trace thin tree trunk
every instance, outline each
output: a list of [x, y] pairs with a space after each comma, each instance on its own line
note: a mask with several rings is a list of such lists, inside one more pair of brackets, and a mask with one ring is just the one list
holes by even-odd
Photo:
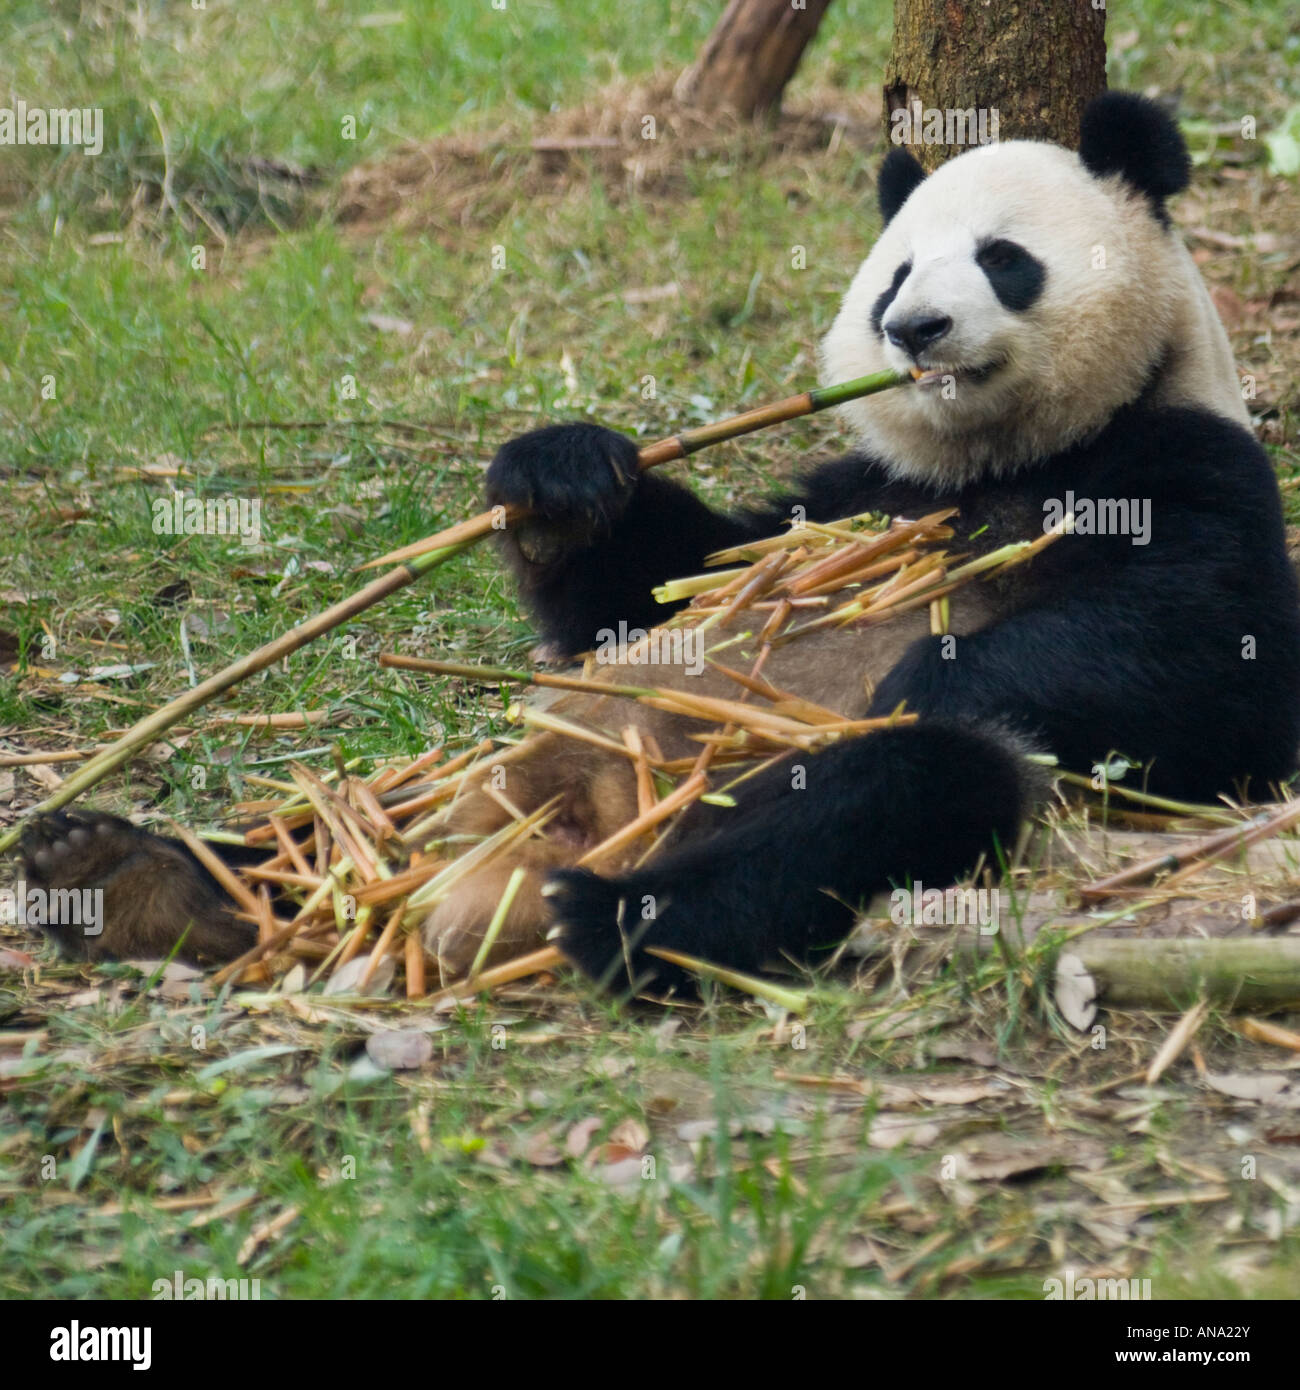
[[884, 88], [886, 130], [895, 144], [906, 144], [929, 171], [974, 141], [960, 139], [962, 124], [946, 120], [943, 137], [932, 139], [939, 125], [929, 113], [975, 112], [983, 130], [994, 129], [996, 139], [1031, 138], [1077, 147], [1081, 114], [1087, 102], [1105, 90], [1105, 9], [1088, 0], [1019, 0], [1013, 5], [982, 0], [895, 0], [893, 43]]
[[704, 111], [728, 110], [748, 120], [778, 107], [783, 90], [792, 77], [806, 47], [815, 34], [830, 0], [731, 0], [696, 62], [681, 75], [673, 92], [677, 101]]

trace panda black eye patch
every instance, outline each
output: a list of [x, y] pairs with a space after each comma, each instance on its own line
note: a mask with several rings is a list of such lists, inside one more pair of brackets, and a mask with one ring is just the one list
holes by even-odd
[[995, 294], [1002, 305], [1013, 312], [1022, 312], [1031, 307], [1041, 294], [1046, 277], [1045, 266], [1023, 247], [1007, 239], [997, 239], [983, 243], [978, 249], [975, 259], [987, 277]]
[[911, 261], [905, 261], [898, 266], [888, 288], [878, 296], [871, 310], [870, 323], [873, 330], [877, 335], [881, 334], [883, 317], [912, 269]]

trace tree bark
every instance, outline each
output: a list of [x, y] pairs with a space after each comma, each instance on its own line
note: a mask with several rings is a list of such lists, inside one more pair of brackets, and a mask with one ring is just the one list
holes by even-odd
[[805, 49], [813, 37], [831, 0], [740, 0], [731, 0], [696, 62], [681, 75], [673, 94], [680, 103], [705, 111], [730, 111], [748, 120], [778, 108], [782, 92], [796, 70]]
[[[905, 144], [929, 171], [974, 141], [954, 141], [951, 127], [940, 141], [926, 140], [915, 119], [917, 102], [923, 113], [983, 112], [986, 127], [996, 127], [995, 139], [1027, 138], [1052, 141], [1077, 148], [1081, 114], [1087, 102], [1105, 90], [1105, 9], [1084, 0], [895, 0], [892, 48], [884, 86], [886, 132], [896, 144]], [[908, 113], [908, 122], [894, 113]], [[893, 139], [901, 132], [910, 138]]]

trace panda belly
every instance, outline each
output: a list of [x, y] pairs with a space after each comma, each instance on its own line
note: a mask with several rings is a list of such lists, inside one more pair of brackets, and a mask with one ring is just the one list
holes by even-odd
[[[772, 648], [762, 666], [760, 675], [770, 684], [851, 719], [865, 717], [876, 688], [914, 643], [931, 635], [930, 609], [921, 607], [874, 626], [855, 626], [810, 633]], [[700, 747], [687, 736], [701, 725], [632, 701], [544, 690], [529, 698], [528, 704], [573, 717], [616, 736], [629, 724], [655, 735], [666, 757], [679, 757]], [[596, 677], [727, 699], [743, 698], [743, 688], [711, 664], [695, 675], [680, 664], [627, 663], [625, 646], [615, 661], [597, 668]], [[998, 620], [1009, 608], [1009, 600], [987, 585], [971, 585], [950, 597], [948, 631], [958, 637], [969, 635]], [[717, 652], [716, 661], [747, 674], [758, 656], [758, 644], [735, 643]], [[846, 589], [831, 597], [830, 607], [854, 597], [854, 592]]]

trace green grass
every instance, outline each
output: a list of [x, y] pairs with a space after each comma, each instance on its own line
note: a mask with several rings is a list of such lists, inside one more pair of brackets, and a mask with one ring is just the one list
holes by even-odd
[[[16, 679], [0, 684], [0, 723], [38, 748], [92, 743], [155, 707], [187, 682], [180, 620], [197, 611], [212, 633], [190, 639], [200, 677], [326, 606], [359, 583], [350, 567], [479, 509], [482, 471], [502, 439], [544, 421], [586, 414], [646, 438], [791, 392], [815, 380], [815, 345], [875, 231], [874, 152], [845, 143], [838, 155], [720, 150], [687, 165], [670, 195], [639, 195], [592, 169], [539, 189], [498, 168], [459, 221], [357, 232], [332, 218], [327, 196], [348, 169], [414, 139], [515, 130], [603, 85], [682, 67], [717, 17], [715, 2], [418, 3], [136, 4], [13, 1], [0, 66], [0, 88], [31, 103], [103, 105], [109, 142], [100, 160], [42, 150], [5, 151], [0, 199], [0, 633], [20, 646]], [[861, 1142], [873, 1105], [775, 1082], [774, 1069], [884, 1077], [930, 1065], [910, 1041], [877, 1044], [853, 1031], [871, 1002], [840, 994], [812, 1010], [807, 1052], [778, 1041], [761, 1008], [734, 1000], [688, 1014], [674, 1035], [655, 1012], [622, 1014], [579, 993], [449, 1016], [424, 1070], [375, 1078], [356, 1068], [365, 1028], [355, 1016], [309, 1026], [282, 1005], [266, 1016], [140, 996], [130, 971], [106, 972], [97, 1002], [68, 1003], [87, 978], [47, 962], [38, 988], [8, 970], [0, 980], [0, 1031], [50, 1030], [25, 1063], [1, 1051], [0, 1189], [5, 1252], [0, 1294], [143, 1296], [172, 1270], [263, 1278], [265, 1295], [679, 1296], [971, 1294], [1038, 1297], [1054, 1230], [1028, 1190], [984, 1186], [975, 1213], [934, 1178], [934, 1153], [885, 1153]], [[233, 693], [237, 710], [327, 709], [330, 720], [310, 736], [255, 739], [200, 727], [164, 761], [142, 761], [100, 790], [98, 804], [210, 823], [269, 759], [416, 753], [438, 740], [469, 741], [501, 726], [501, 700], [374, 666], [385, 646], [464, 659], [515, 659], [533, 638], [491, 554], [479, 550]], [[1252, 109], [1265, 125], [1293, 102], [1297, 25], [1288, 5], [1142, 1], [1110, 19], [1111, 36], [1136, 31], [1112, 62], [1113, 84], [1181, 86], [1187, 114], [1222, 120]], [[947, 978], [937, 994], [973, 1010], [984, 1033], [1030, 1070], [1060, 1052], [1040, 982], [1011, 959], [981, 981]], [[859, 95], [877, 83], [889, 41], [889, 5], [837, 0], [790, 96], [833, 87]], [[577, 1160], [537, 1168], [518, 1148], [546, 1131], [557, 1145], [585, 1117], [648, 1124], [658, 1175], [614, 1192]], [[703, 490], [720, 504], [748, 498], [808, 448], [835, 447], [835, 426], [823, 419], [708, 452], [690, 465]], [[261, 499], [263, 544], [153, 534], [151, 504], [173, 485], [140, 469], [182, 467], [186, 490]], [[1141, 1256], [1194, 1292], [1201, 1212], [1167, 1212]], [[695, 1165], [675, 1126], [721, 1114], [777, 1116], [776, 1133], [725, 1138]], [[158, 1211], [155, 1200], [210, 1192], [251, 1199], [231, 1217], [192, 1227], [197, 1210]], [[1009, 1232], [1006, 1267], [945, 1275], [990, 1232]], [[303, 1050], [201, 1079], [213, 1060], [286, 1038]], [[898, 1266], [939, 1230], [949, 1238], [891, 1282], [864, 1257], [867, 1235]], [[1028, 1139], [1037, 1131], [1025, 1113], [972, 1112], [974, 1130]], [[235, 1264], [253, 1229], [293, 1206], [297, 1221]], [[1074, 1084], [1091, 1084], [1113, 1061], [1083, 1055], [1066, 1069]], [[1049, 1112], [1060, 1080], [1033, 1072], [1032, 1105]], [[129, 680], [88, 678], [92, 667], [153, 662]], [[917, 1205], [903, 1223], [874, 1215], [880, 1196]], [[1161, 1104], [1168, 1144], [1188, 1115], [1178, 1097]], [[258, 160], [311, 172], [306, 186], [268, 176]], [[1142, 1150], [1145, 1182], [1172, 1183], [1153, 1148]], [[209, 1033], [198, 1057], [175, 1027], [198, 1021]], [[308, 429], [235, 429], [249, 420], [322, 422]], [[1116, 1071], [1142, 1062], [1142, 1041], [1117, 1047]], [[409, 335], [375, 329], [371, 313], [409, 320]], [[671, 285], [676, 297], [625, 300], [626, 290]], [[1097, 1121], [1096, 1132], [1119, 1144], [1124, 1124]], [[177, 212], [158, 202], [167, 169]], [[806, 247], [807, 270], [791, 269], [792, 245]]]

